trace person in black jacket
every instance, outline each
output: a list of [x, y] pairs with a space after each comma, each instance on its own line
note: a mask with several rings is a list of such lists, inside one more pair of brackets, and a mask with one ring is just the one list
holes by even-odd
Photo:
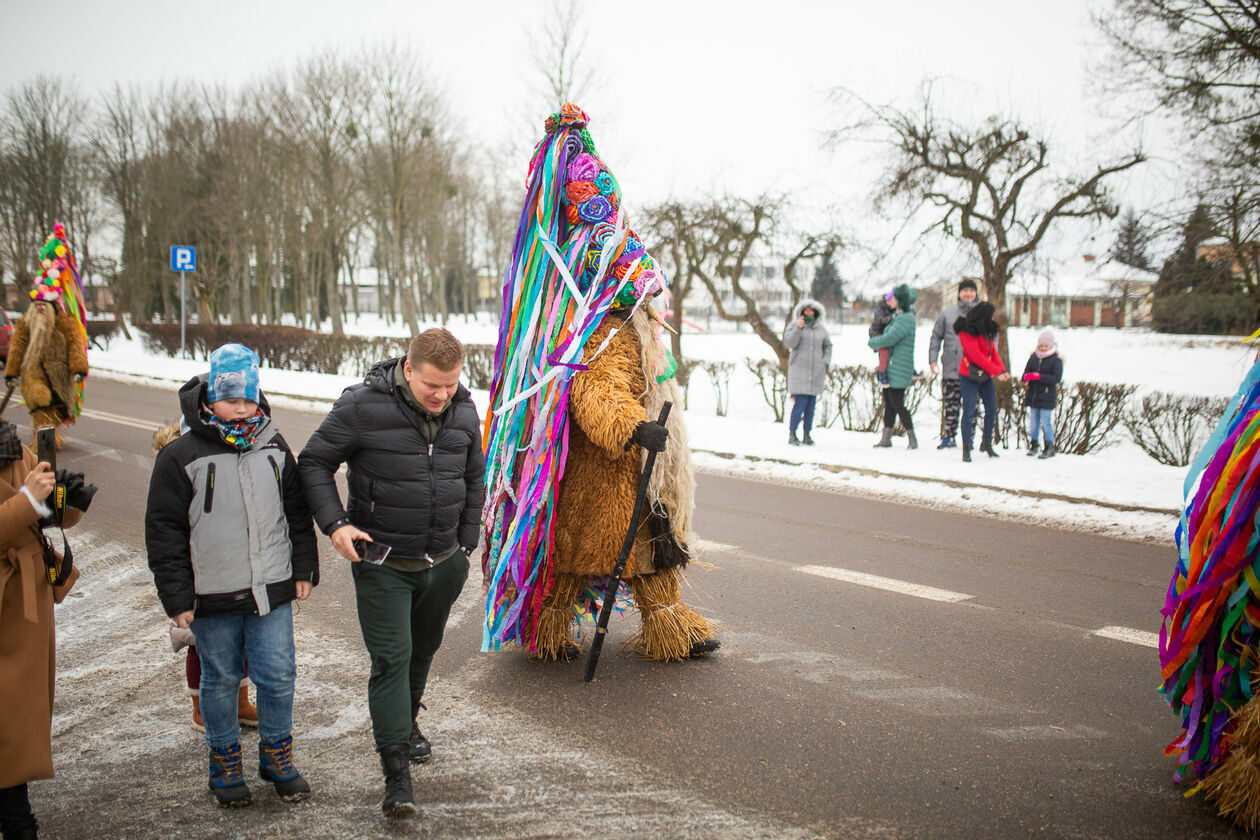
[[1029, 408], [1029, 456], [1039, 454], [1038, 433], [1040, 428], [1044, 439], [1044, 448], [1038, 457], [1042, 459], [1051, 457], [1055, 454], [1053, 415], [1056, 402], [1057, 385], [1062, 380], [1063, 364], [1052, 330], [1046, 327], [1039, 335], [1037, 348], [1030, 356], [1025, 368], [1023, 379], [1027, 385], [1026, 403]]
[[[387, 783], [382, 809], [390, 817], [415, 813], [408, 760], [427, 761], [432, 751], [416, 722], [433, 656], [440, 646], [449, 613], [469, 574], [469, 556], [477, 548], [484, 495], [485, 464], [478, 413], [467, 389], [459, 384], [465, 349], [448, 330], [428, 329], [411, 340], [406, 357], [376, 363], [362, 382], [346, 389], [301, 453], [298, 462], [316, 522], [352, 566], [360, 626], [372, 663], [367, 695], [374, 736]], [[342, 463], [347, 464], [348, 501], [343, 509], [333, 476]]]
[[309, 786], [293, 765], [291, 726], [296, 669], [291, 600], [305, 600], [318, 582], [317, 542], [295, 459], [270, 419], [270, 409], [258, 386], [258, 356], [240, 344], [227, 344], [212, 353], [209, 373], [195, 377], [179, 389], [183, 433], [157, 453], [150, 484], [145, 523], [147, 558], [163, 607], [180, 628], [190, 628], [196, 637], [202, 668], [200, 688], [201, 709], [210, 756], [209, 786], [222, 806], [248, 805], [252, 797], [244, 781], [239, 737], [238, 700], [247, 650], [249, 675], [257, 690], [260, 776], [273, 783], [280, 797], [295, 802], [309, 794]]

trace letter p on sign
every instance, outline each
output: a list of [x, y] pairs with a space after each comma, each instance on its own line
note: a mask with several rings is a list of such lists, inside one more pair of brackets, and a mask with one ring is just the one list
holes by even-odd
[[186, 272], [192, 272], [196, 270], [196, 252], [195, 248], [188, 246], [172, 246], [171, 251], [171, 268], [173, 271]]

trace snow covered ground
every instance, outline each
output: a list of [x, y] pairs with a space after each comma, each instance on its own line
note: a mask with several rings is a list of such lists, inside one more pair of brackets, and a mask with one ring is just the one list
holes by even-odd
[[[750, 332], [718, 331], [685, 334], [683, 349], [688, 358], [735, 362], [728, 416], [716, 416], [714, 391], [703, 371], [694, 372], [686, 415], [697, 468], [706, 471], [1005, 518], [1146, 541], [1171, 542], [1186, 469], [1157, 464], [1117, 429], [1118, 443], [1096, 454], [1037, 460], [1015, 450], [999, 450], [1002, 457], [962, 463], [957, 449], [935, 450], [940, 402], [926, 399], [915, 417], [922, 448], [909, 452], [900, 438], [892, 449], [874, 450], [875, 435], [844, 431], [839, 424], [815, 430], [816, 447], [789, 447], [785, 426], [776, 423], [744, 361], [772, 357], [769, 348]], [[1059, 331], [1066, 379], [1137, 384], [1141, 389], [1221, 397], [1231, 397], [1256, 353], [1236, 338], [1161, 335], [1138, 330], [1074, 329]], [[150, 355], [139, 341], [113, 340], [106, 351], [92, 351], [93, 375], [170, 385], [206, 369], [206, 362]], [[354, 377], [264, 369], [261, 382], [273, 403], [322, 411]], [[872, 364], [864, 325], [831, 326], [835, 364]], [[494, 344], [496, 325], [485, 317], [471, 322], [457, 316], [447, 326], [468, 344]], [[348, 332], [371, 335], [406, 335], [406, 327], [366, 315], [347, 324]], [[1013, 364], [1020, 368], [1035, 343], [1036, 330], [1015, 328], [1010, 331]], [[931, 322], [920, 324], [915, 353], [925, 370]], [[475, 393], [479, 406], [486, 406], [487, 394]]]

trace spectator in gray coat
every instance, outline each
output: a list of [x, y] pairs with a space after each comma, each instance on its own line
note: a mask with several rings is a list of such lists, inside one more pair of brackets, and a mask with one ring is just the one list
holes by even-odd
[[961, 392], [959, 368], [962, 357], [962, 351], [958, 336], [952, 327], [958, 318], [966, 315], [975, 304], [978, 296], [977, 284], [972, 279], [963, 279], [958, 286], [957, 302], [943, 310], [935, 323], [931, 337], [928, 352], [930, 368], [933, 375], [940, 372], [942, 377], [942, 437], [937, 449], [954, 448], [961, 403]]
[[[794, 315], [785, 332], [784, 343], [789, 351], [788, 374], [788, 392], [794, 397], [790, 418], [789, 444], [794, 445], [814, 445], [811, 433], [817, 397], [825, 387], [827, 369], [831, 361], [832, 343], [823, 324], [825, 309], [817, 300], [803, 299], [795, 308]], [[797, 438], [797, 426], [803, 422], [804, 428], [803, 439]]]

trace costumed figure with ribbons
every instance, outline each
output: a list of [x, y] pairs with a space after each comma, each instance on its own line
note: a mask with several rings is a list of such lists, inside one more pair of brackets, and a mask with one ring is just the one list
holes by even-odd
[[642, 617], [631, 643], [645, 658], [680, 661], [718, 648], [714, 624], [681, 601], [682, 572], [691, 556], [694, 480], [681, 410], [671, 413], [664, 428], [654, 421], [666, 401], [681, 407], [681, 392], [674, 375], [677, 366], [660, 339], [660, 319], [646, 301], [665, 291], [666, 279], [628, 223], [618, 182], [596, 151], [583, 110], [568, 103], [546, 120], [546, 134], [534, 150], [511, 263], [505, 275], [502, 312], [486, 431], [487, 463], [486, 541], [482, 564], [488, 589], [483, 651], [514, 643], [540, 659], [571, 658], [579, 653], [580, 617], [594, 614], [609, 585], [619, 550], [628, 533], [647, 450], [658, 452], [633, 546], [621, 579]]
[[74, 423], [82, 408], [85, 379], [88, 373], [86, 318], [81, 282], [63, 225], [57, 223], [40, 251], [41, 271], [30, 293], [32, 302], [24, 315], [15, 325], [5, 371], [5, 384], [10, 388], [18, 384], [35, 429], [46, 426], [56, 427], [56, 448], [63, 446], [60, 428]]
[[1222, 815], [1254, 833], [1260, 830], [1260, 700], [1256, 696], [1260, 689], [1260, 362], [1258, 358], [1190, 468], [1183, 490], [1187, 500], [1176, 535], [1180, 555], [1167, 595], [1159, 641], [1164, 698], [1182, 720], [1182, 733], [1165, 751], [1178, 757], [1174, 779], [1195, 781], [1187, 796], [1202, 791]]

